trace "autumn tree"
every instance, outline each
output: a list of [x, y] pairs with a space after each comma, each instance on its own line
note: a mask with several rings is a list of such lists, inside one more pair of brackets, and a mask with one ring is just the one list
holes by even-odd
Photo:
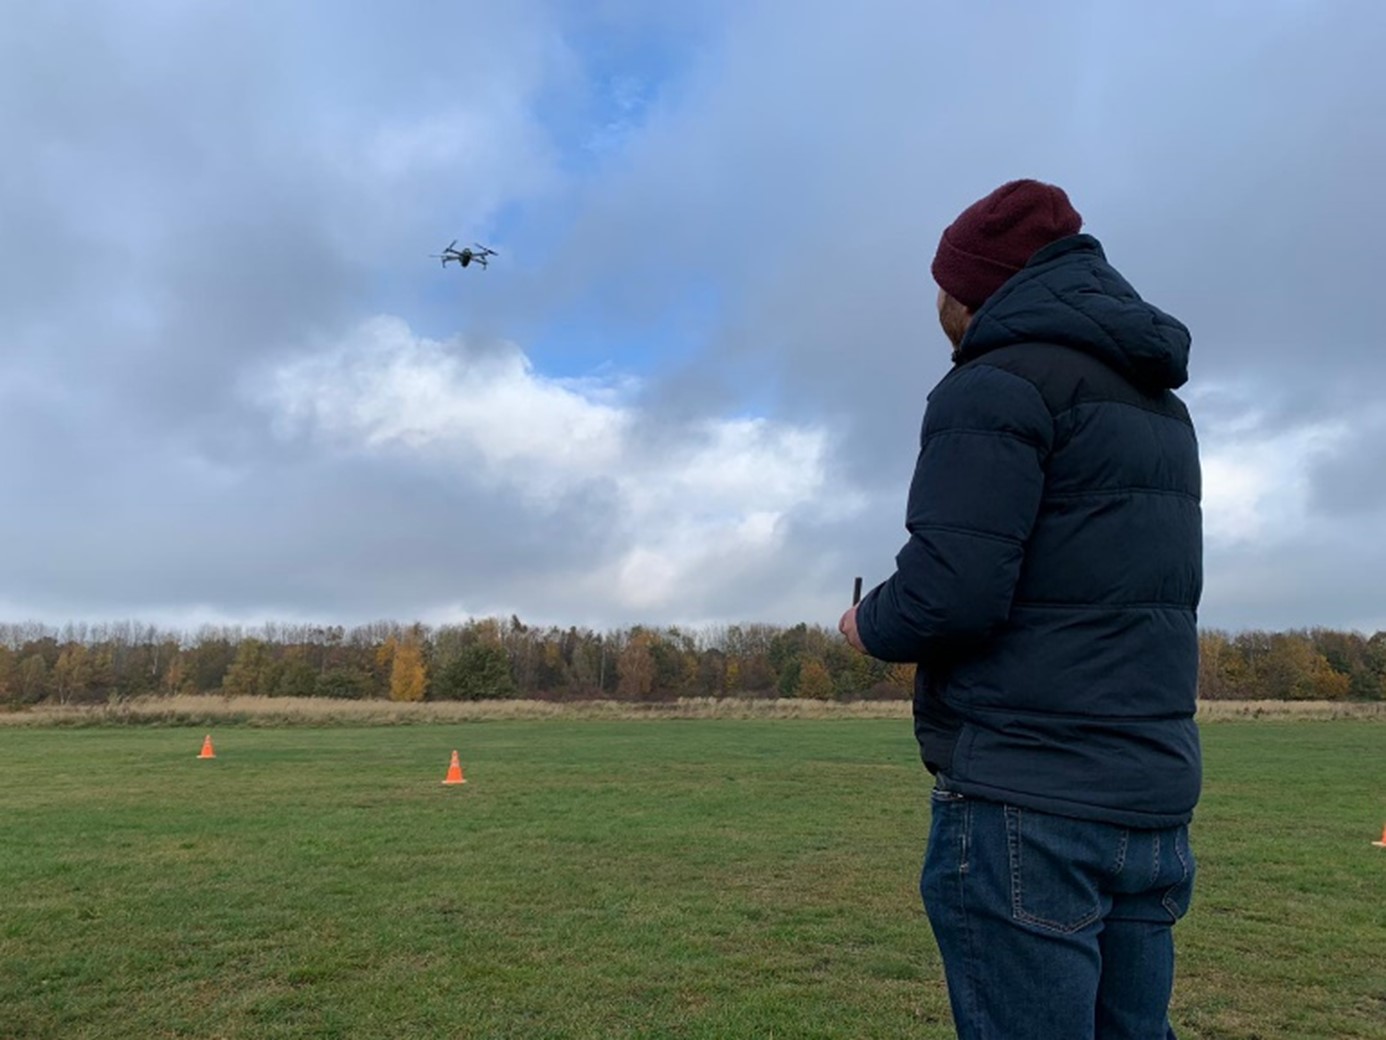
[[390, 674], [390, 699], [394, 701], [423, 701], [427, 691], [428, 679], [421, 631], [416, 627], [400, 640], [394, 650]]
[[310, 647], [305, 645], [290, 646], [285, 652], [276, 675], [273, 692], [274, 696], [307, 698], [315, 695], [317, 691], [317, 684], [321, 671], [321, 661], [316, 668], [309, 656]]
[[706, 650], [697, 658], [696, 691], [699, 696], [708, 697], [722, 696], [728, 667], [728, 661], [724, 653], [714, 647]]
[[[822, 696], [826, 673], [832, 698], [907, 698], [913, 686], [914, 666], [891, 664], [855, 652], [837, 632], [803, 623], [786, 628], [756, 624], [698, 629], [638, 627], [607, 632], [527, 625], [513, 617], [473, 619], [435, 630], [383, 621], [352, 627], [268, 623], [250, 632], [235, 626], [204, 626], [191, 637], [129, 622], [67, 625], [57, 629], [34, 622], [0, 625], [0, 703], [20, 705], [51, 697], [64, 703], [156, 693], [219, 692], [264, 696], [455, 698], [528, 695], [587, 697], [611, 695], [640, 699], [663, 696]], [[1202, 630], [1199, 634], [1199, 698], [1380, 699], [1386, 696], [1386, 631], [1370, 635], [1317, 628], [1282, 632]]]
[[605, 638], [601, 636], [594, 636], [588, 639], [578, 639], [572, 650], [568, 688], [579, 695], [602, 696], [610, 691], [615, 673], [615, 668], [610, 660]]
[[870, 696], [902, 696], [902, 691], [884, 685], [888, 665], [857, 651], [843, 640], [840, 646], [831, 650], [824, 661], [833, 677], [836, 696], [840, 699]]
[[228, 696], [266, 696], [273, 692], [275, 677], [275, 663], [269, 644], [257, 638], [246, 638], [241, 641], [222, 682], [222, 692]]
[[768, 692], [775, 687], [777, 677], [770, 661], [770, 645], [779, 633], [772, 625], [758, 624], [732, 625], [725, 630], [723, 651], [728, 655], [728, 670], [736, 680], [727, 687], [729, 693], [758, 694]]
[[680, 696], [689, 692], [694, 684], [697, 673], [697, 652], [693, 639], [676, 627], [662, 632], [650, 632], [650, 651], [654, 664], [653, 692], [661, 695]]
[[1268, 638], [1266, 651], [1259, 664], [1261, 695], [1276, 699], [1306, 700], [1325, 699], [1340, 699], [1346, 696], [1349, 680], [1335, 671], [1325, 657], [1317, 651], [1306, 634], [1297, 632], [1274, 633]]
[[389, 690], [395, 657], [399, 644], [397, 636], [392, 632], [374, 649], [372, 673], [378, 687]]
[[99, 696], [125, 699], [147, 691], [147, 686], [141, 662], [127, 660], [125, 672], [121, 672], [117, 666], [115, 648], [109, 644], [98, 644], [91, 648], [89, 655], [89, 668], [88, 681], [89, 689]]
[[20, 698], [18, 664], [18, 660], [14, 651], [8, 646], [0, 645], [0, 702], [17, 702]]
[[799, 684], [802, 667], [802, 660], [797, 656], [787, 660], [777, 671], [778, 673], [775, 686], [778, 695], [782, 697], [793, 697]]
[[619, 677], [617, 692], [619, 696], [630, 698], [647, 698], [652, 691], [655, 678], [655, 662], [651, 650], [652, 636], [647, 630], [637, 628], [632, 633], [618, 657], [617, 670]]
[[185, 653], [185, 666], [194, 688], [206, 692], [220, 689], [238, 648], [226, 633], [203, 629], [193, 647]]
[[61, 705], [74, 700], [82, 699], [91, 681], [91, 664], [90, 655], [86, 647], [79, 643], [73, 642], [66, 646], [61, 652], [52, 670], [50, 680], [52, 689]]
[[831, 699], [834, 692], [833, 680], [822, 660], [816, 657], [810, 657], [800, 663], [797, 687], [794, 694], [801, 698], [823, 700]]
[[782, 696], [791, 696], [797, 687], [802, 659], [807, 648], [808, 626], [802, 622], [775, 635], [770, 641], [768, 649], [768, 660], [776, 676], [776, 686]]
[[1373, 665], [1370, 639], [1356, 632], [1342, 632], [1318, 628], [1310, 631], [1309, 635], [1315, 648], [1325, 659], [1334, 671], [1346, 676], [1348, 681], [1348, 696], [1361, 700], [1376, 700], [1382, 696], [1382, 670]]
[[1363, 696], [1373, 699], [1386, 699], [1386, 631], [1377, 631], [1366, 641], [1364, 648], [1364, 665], [1369, 679], [1364, 684]]
[[192, 680], [187, 671], [182, 654], [176, 654], [170, 658], [164, 670], [160, 685], [162, 692], [172, 695], [187, 692], [191, 687]]
[[49, 691], [49, 667], [41, 653], [31, 653], [20, 660], [18, 668], [18, 683], [21, 700], [27, 703], [34, 703], [43, 699]]
[[1243, 651], [1225, 632], [1218, 630], [1206, 630], [1199, 633], [1199, 654], [1197, 688], [1198, 695], [1201, 699], [1212, 700], [1240, 697], [1249, 683], [1249, 664]]
[[741, 676], [741, 660], [737, 657], [729, 655], [725, 658], [721, 691], [723, 695], [732, 696], [743, 691]]
[[903, 663], [891, 663], [885, 668], [884, 682], [892, 688], [904, 692], [913, 692], [918, 665]]
[[571, 656], [565, 659], [564, 646], [565, 639], [561, 637], [553, 640], [547, 640], [542, 644], [538, 656], [536, 679], [536, 688], [543, 691], [559, 690], [568, 685], [568, 677], [571, 671]]

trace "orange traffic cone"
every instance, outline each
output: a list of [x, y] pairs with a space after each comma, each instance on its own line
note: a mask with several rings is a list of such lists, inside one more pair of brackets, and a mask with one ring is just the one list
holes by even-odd
[[200, 759], [208, 759], [215, 758], [212, 741], [209, 733], [205, 738], [200, 754], [196, 757]]
[[463, 776], [460, 764], [457, 750], [453, 750], [449, 767], [445, 778], [442, 784], [461, 784], [466, 782]]
[[1381, 840], [1372, 842], [1372, 845], [1378, 847], [1386, 848], [1386, 826], [1384, 826]]

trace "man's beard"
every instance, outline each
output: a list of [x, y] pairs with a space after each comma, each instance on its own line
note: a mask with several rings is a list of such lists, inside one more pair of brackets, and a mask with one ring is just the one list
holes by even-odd
[[950, 298], [944, 301], [939, 313], [940, 325], [954, 348], [953, 360], [958, 361], [961, 346], [972, 316], [963, 305]]

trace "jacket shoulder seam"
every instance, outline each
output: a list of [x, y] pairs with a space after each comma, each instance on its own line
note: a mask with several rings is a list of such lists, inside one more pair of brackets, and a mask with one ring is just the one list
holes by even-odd
[[1187, 612], [1194, 609], [1188, 602], [1160, 601], [1100, 603], [1072, 603], [1060, 601], [1025, 600], [1016, 599], [1012, 609], [1051, 610], [1064, 610], [1086, 612], [1118, 612], [1156, 610]]
[[1056, 421], [1081, 408], [1099, 406], [1115, 406], [1135, 409], [1154, 416], [1171, 420], [1193, 429], [1193, 424], [1191, 418], [1167, 411], [1164, 411], [1112, 397], [1103, 398], [1077, 402], [1053, 415]]
[[1046, 446], [1032, 438], [1018, 432], [999, 430], [980, 429], [962, 426], [950, 426], [928, 431], [924, 439], [925, 443], [937, 437], [952, 435], [965, 435], [998, 438], [1017, 441], [1041, 449]]
[[1010, 536], [956, 525], [938, 524], [920, 524], [910, 528], [911, 532], [916, 534], [924, 531], [939, 531], [986, 539], [1014, 546], [1023, 545], [1023, 541]]
[[1135, 494], [1164, 496], [1185, 499], [1196, 503], [1200, 502], [1199, 496], [1189, 492], [1175, 489], [1164, 489], [1134, 486], [1123, 486], [1107, 488], [1095, 488], [1065, 491], [1047, 491], [1045, 497], [1049, 499], [1070, 499], [1096, 497], [1122, 496]]

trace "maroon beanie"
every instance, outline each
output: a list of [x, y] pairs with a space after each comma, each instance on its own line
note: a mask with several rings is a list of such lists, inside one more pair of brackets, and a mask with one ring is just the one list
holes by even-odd
[[1083, 221], [1061, 188], [1034, 180], [1013, 180], [965, 209], [943, 233], [931, 270], [940, 287], [975, 313], [990, 296], [1023, 267], [1038, 250], [1059, 239], [1078, 233]]

